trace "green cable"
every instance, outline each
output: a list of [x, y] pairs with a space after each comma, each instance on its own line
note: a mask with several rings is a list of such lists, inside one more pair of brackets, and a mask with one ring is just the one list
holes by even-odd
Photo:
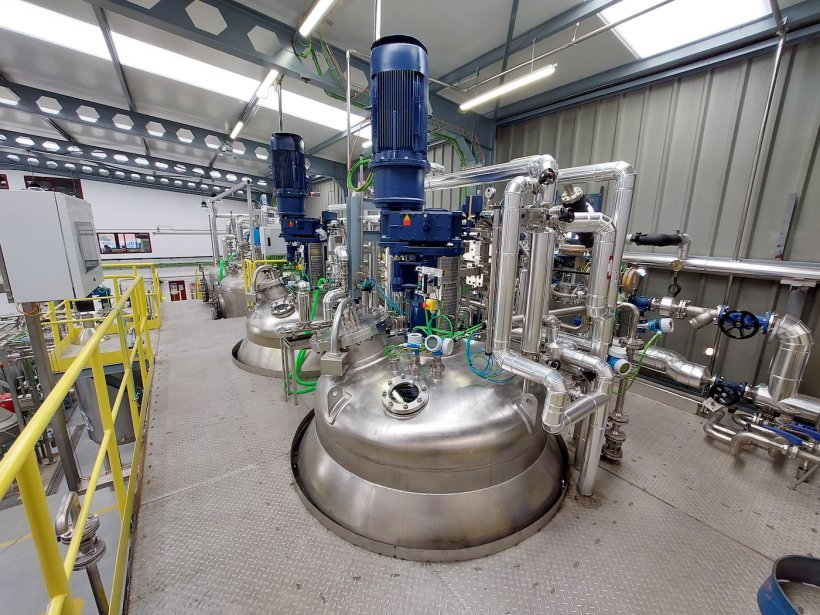
[[644, 347], [639, 358], [635, 373], [633, 375], [630, 379], [626, 389], [628, 391], [636, 379], [639, 373], [642, 366], [645, 355], [647, 351], [659, 338], [663, 334], [658, 330], [653, 336], [647, 343]]
[[347, 185], [350, 190], [356, 192], [361, 192], [368, 189], [373, 183], [374, 177], [372, 172], [361, 186], [355, 186], [353, 182], [353, 176], [362, 166], [371, 162], [371, 159], [367, 158], [360, 158], [351, 168], [347, 178]]

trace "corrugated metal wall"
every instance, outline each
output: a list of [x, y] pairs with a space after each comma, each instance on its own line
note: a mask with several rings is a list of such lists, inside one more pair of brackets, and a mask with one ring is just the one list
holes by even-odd
[[[459, 155], [454, 146], [448, 143], [443, 143], [430, 148], [428, 152], [428, 160], [432, 163], [442, 164], [445, 168], [445, 172], [452, 172], [462, 170], [461, 160]], [[448, 209], [452, 211], [459, 209], [461, 205], [460, 190], [456, 189], [439, 191], [426, 191], [426, 206]]]
[[320, 217], [322, 211], [326, 211], [328, 206], [345, 202], [345, 198], [340, 183], [332, 179], [328, 179], [313, 184], [311, 190], [320, 194], [316, 197], [311, 197], [307, 199], [305, 207], [308, 217]]
[[[495, 161], [501, 162], [525, 155], [548, 152], [564, 167], [615, 160], [632, 162], [638, 176], [629, 231], [653, 232], [679, 229], [692, 235], [692, 255], [732, 256], [773, 62], [770, 54], [706, 72], [499, 128]], [[816, 164], [820, 110], [816, 97], [820, 80], [820, 41], [813, 41], [785, 50], [760, 170], [740, 257], [771, 259], [783, 224], [789, 193], [796, 193], [798, 199], [784, 256], [786, 260], [820, 261], [817, 239], [820, 234], [820, 172]], [[773, 344], [759, 336], [743, 341], [723, 339], [715, 370], [732, 379], [758, 382], [766, 375]], [[777, 283], [744, 280], [737, 284], [730, 304], [753, 312], [785, 311], [789, 288]], [[716, 305], [723, 300], [727, 278], [682, 275], [683, 296], [700, 305]], [[705, 348], [713, 345], [715, 328], [695, 332], [682, 320], [677, 331], [667, 339], [667, 345], [706, 364]], [[643, 287], [644, 294], [663, 296], [670, 279], [666, 272], [652, 271]], [[813, 289], [802, 316], [820, 338], [820, 309], [815, 309]], [[820, 396], [820, 378], [806, 378], [802, 392]], [[820, 352], [815, 351], [807, 373], [820, 375]], [[599, 184], [587, 187], [594, 192]]]

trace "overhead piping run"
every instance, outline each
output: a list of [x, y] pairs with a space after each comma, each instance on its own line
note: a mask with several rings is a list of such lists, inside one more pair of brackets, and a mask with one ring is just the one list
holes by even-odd
[[596, 29], [589, 33], [580, 37], [575, 37], [569, 42], [510, 68], [500, 72], [493, 76], [484, 79], [465, 88], [441, 83], [446, 88], [451, 88], [461, 92], [469, 92], [485, 84], [500, 78], [510, 73], [531, 65], [535, 62], [556, 54], [577, 44], [590, 39], [602, 33], [613, 29], [629, 21], [670, 3], [676, 0], [663, 0], [655, 5], [644, 9], [632, 15], [623, 18]]

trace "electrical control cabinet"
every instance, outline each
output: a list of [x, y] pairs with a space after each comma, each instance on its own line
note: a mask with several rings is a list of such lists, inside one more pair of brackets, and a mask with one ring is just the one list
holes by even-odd
[[88, 296], [92, 290], [103, 282], [103, 273], [91, 207], [88, 202], [66, 195], [49, 191], [26, 190], [22, 191], [0, 191], [0, 273], [9, 299], [15, 302], [35, 302]]

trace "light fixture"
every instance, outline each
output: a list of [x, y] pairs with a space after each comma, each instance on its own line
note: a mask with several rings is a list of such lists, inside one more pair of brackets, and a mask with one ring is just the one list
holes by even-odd
[[[677, 0], [628, 21], [614, 28], [615, 33], [628, 48], [639, 58], [646, 58], [740, 26], [769, 14], [771, 10], [769, 0], [722, 0], [718, 2], [711, 0]], [[656, 4], [658, 0], [622, 0], [599, 13], [605, 22], [612, 23], [631, 16]]]
[[229, 137], [231, 140], [235, 140], [244, 127], [244, 121], [237, 121], [236, 125], [235, 125], [230, 134]]
[[708, 356], [713, 356], [715, 352], [715, 349], [712, 347], [708, 347], [704, 350], [704, 354]]
[[557, 64], [550, 64], [507, 83], [506, 83], [461, 104], [459, 108], [462, 111], [466, 111], [522, 87], [549, 76], [556, 72]]
[[[287, 115], [322, 125], [340, 132], [347, 130], [347, 116], [345, 110], [330, 105], [295, 93], [282, 90], [282, 105]], [[278, 102], [277, 97], [270, 97], [259, 101], [260, 106], [273, 110], [278, 111]], [[351, 125], [355, 126], [365, 121], [365, 117], [355, 114], [351, 114]], [[353, 133], [364, 138], [370, 138], [370, 126]]]
[[269, 92], [270, 88], [273, 83], [274, 79], [280, 74], [275, 69], [271, 69], [266, 76], [260, 83], [258, 88], [256, 89], [255, 96], [258, 98], [266, 98]]
[[111, 60], [103, 35], [98, 26], [21, 0], [3, 0], [3, 17], [0, 21], [0, 28], [12, 31], [106, 60]]
[[334, 4], [335, 0], [317, 0], [300, 27], [298, 31], [301, 37], [306, 37], [311, 33], [318, 23], [326, 14]]
[[365, 149], [371, 148], [372, 146], [372, 140], [368, 140], [362, 143], [362, 147]]

